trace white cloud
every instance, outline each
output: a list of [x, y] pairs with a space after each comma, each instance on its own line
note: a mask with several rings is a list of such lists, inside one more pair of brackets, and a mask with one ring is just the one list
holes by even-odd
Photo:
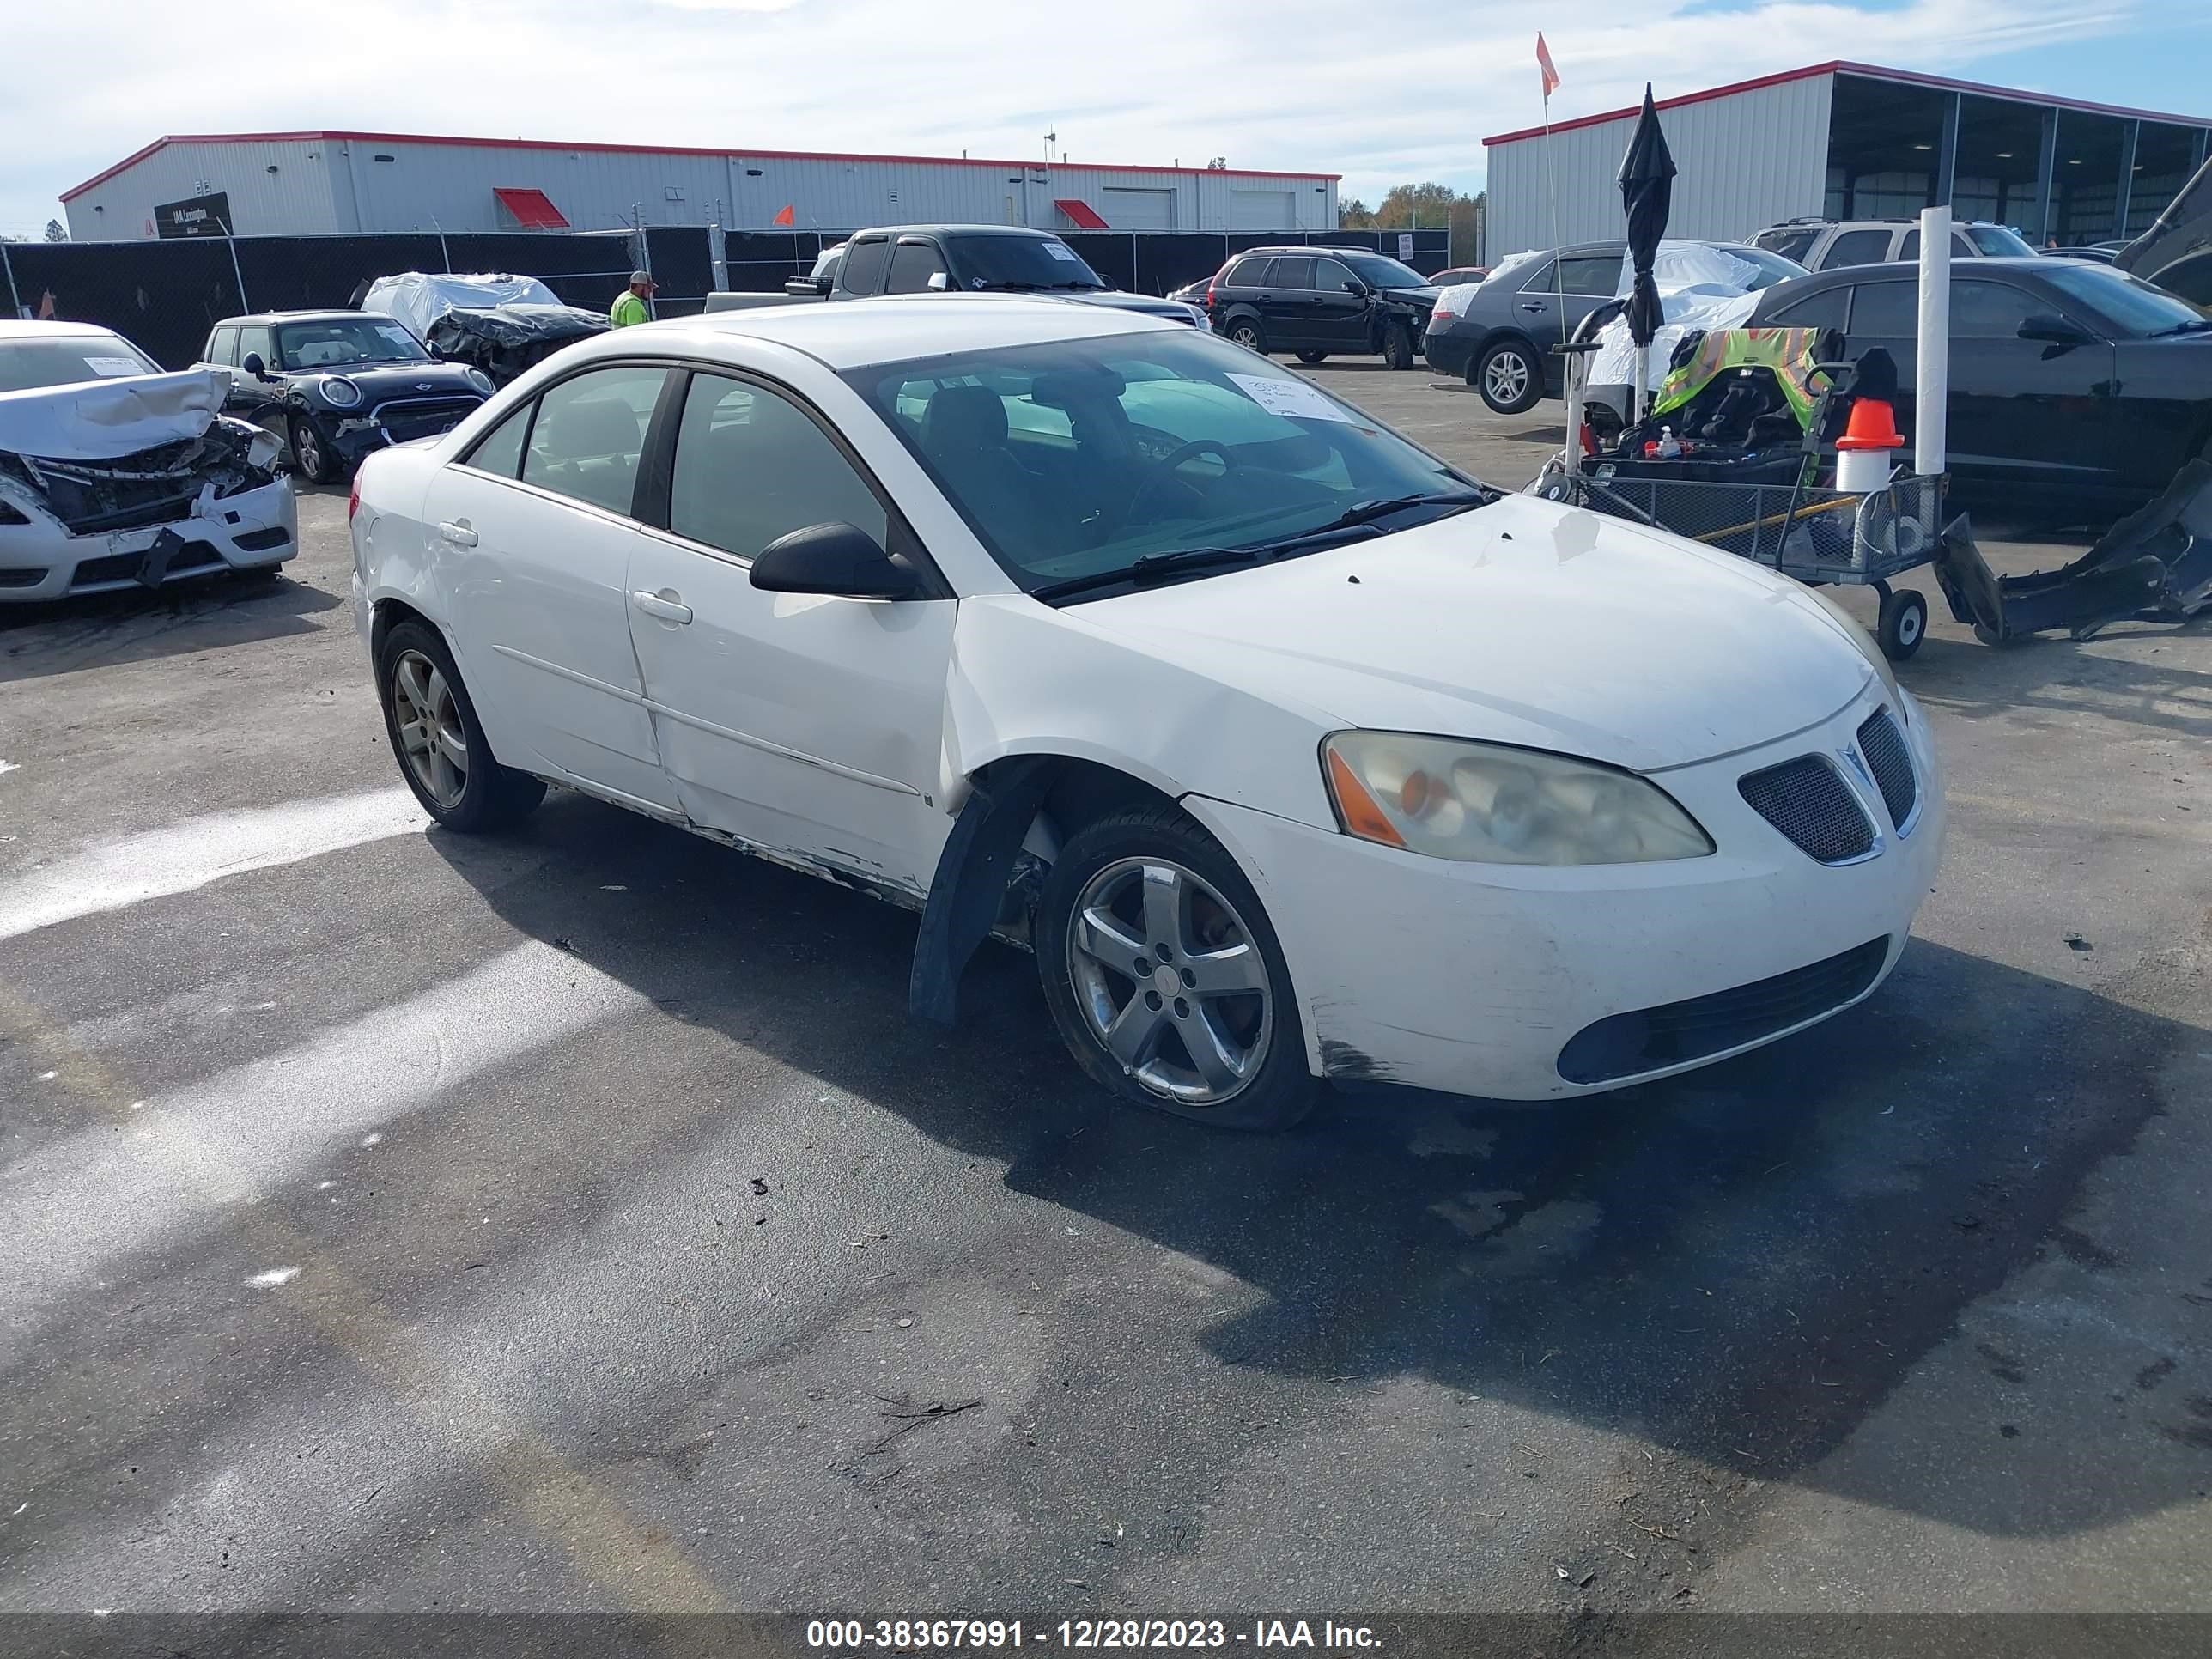
[[[1339, 0], [1276, 0], [1259, 28], [1249, 11], [1190, 7], [1185, 0], [1120, 0], [1108, 9], [1067, 15], [1019, 0], [545, 0], [532, 4], [429, 0], [350, 0], [342, 5], [233, 0], [217, 10], [138, 0], [21, 7], [9, 24], [9, 96], [0, 102], [0, 229], [34, 228], [55, 212], [54, 195], [164, 132], [333, 127], [716, 146], [1035, 155], [1052, 127], [1076, 160], [1196, 163], [1218, 154], [1242, 166], [1343, 172], [1346, 192], [1373, 198], [1391, 182], [1433, 176], [1472, 185], [1482, 173], [1481, 137], [1539, 118], [1529, 9], [1477, 0], [1416, 0], [1377, 15]], [[1612, 0], [1556, 0], [1541, 18], [1565, 83], [1553, 102], [1558, 118], [1631, 103], [1649, 77], [1662, 95], [1838, 57], [1954, 71], [2010, 50], [2115, 32], [2136, 16], [2136, 0], [1868, 0], [1863, 4], [1648, 0], [1630, 20]]]

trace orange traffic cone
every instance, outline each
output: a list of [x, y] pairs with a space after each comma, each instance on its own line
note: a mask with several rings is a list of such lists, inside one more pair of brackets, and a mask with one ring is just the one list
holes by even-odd
[[1880, 491], [1888, 484], [1891, 469], [1889, 453], [1902, 447], [1905, 441], [1897, 430], [1893, 407], [1889, 402], [1861, 396], [1853, 401], [1845, 434], [1836, 441], [1838, 453], [1836, 488], [1843, 491], [1862, 494]]

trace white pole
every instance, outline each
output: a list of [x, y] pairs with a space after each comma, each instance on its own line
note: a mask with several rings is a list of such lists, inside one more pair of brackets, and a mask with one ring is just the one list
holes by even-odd
[[1914, 423], [1916, 445], [1915, 471], [1925, 477], [1942, 473], [1946, 465], [1947, 440], [1951, 211], [1947, 204], [1924, 209], [1919, 221], [1921, 241]]

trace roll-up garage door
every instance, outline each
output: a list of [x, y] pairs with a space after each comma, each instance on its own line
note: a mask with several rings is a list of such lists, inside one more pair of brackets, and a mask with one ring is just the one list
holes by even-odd
[[1296, 228], [1297, 222], [1292, 193], [1287, 191], [1236, 189], [1232, 193], [1231, 205], [1231, 228], [1237, 230], [1285, 230]]
[[1101, 190], [1099, 206], [1109, 225], [1115, 229], [1175, 229], [1175, 192], [1170, 189], [1106, 186]]

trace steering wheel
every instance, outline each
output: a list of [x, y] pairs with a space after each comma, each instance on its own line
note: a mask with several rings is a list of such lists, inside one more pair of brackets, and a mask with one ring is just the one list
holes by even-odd
[[1224, 445], [1212, 439], [1200, 439], [1183, 443], [1154, 464], [1153, 468], [1134, 490], [1121, 520], [1126, 523], [1134, 521], [1151, 493], [1181, 465], [1200, 454], [1211, 453], [1219, 458], [1226, 470], [1237, 465]]

